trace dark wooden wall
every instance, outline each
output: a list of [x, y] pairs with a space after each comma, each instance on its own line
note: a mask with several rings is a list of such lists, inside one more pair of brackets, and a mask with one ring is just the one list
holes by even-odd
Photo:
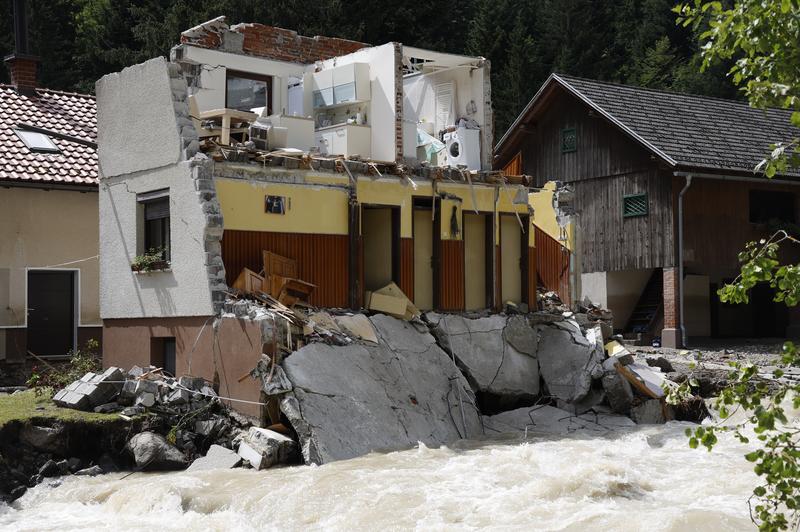
[[[562, 90], [550, 99], [550, 104], [535, 125], [522, 149], [524, 173], [536, 176], [537, 185], [554, 179], [574, 184], [576, 195], [575, 203], [582, 246], [582, 271], [587, 272], [667, 267], [674, 263], [672, 174], [662, 170], [647, 150], [596, 113], [591, 113], [588, 105]], [[649, 212], [647, 216], [624, 219], [622, 205], [624, 194], [648, 193]], [[577, 140], [575, 152], [562, 153], [561, 142], [563, 128], [575, 128]]]
[[[800, 186], [780, 185], [743, 182], [694, 178], [684, 198], [684, 231], [685, 235], [684, 260], [687, 273], [705, 274], [731, 277], [738, 275], [739, 265], [737, 256], [748, 242], [770, 237], [772, 231], [764, 225], [753, 224], [749, 222], [750, 190], [764, 190], [781, 191], [795, 195], [795, 204], [797, 205]], [[684, 178], [676, 178], [673, 188], [676, 196], [685, 183]], [[788, 248], [785, 252], [787, 260], [797, 260], [797, 253], [791, 253]]]
[[299, 278], [317, 286], [310, 300], [312, 304], [325, 307], [348, 307], [348, 235], [329, 235], [230, 230], [225, 230], [222, 241], [222, 256], [226, 271], [227, 284], [231, 285], [244, 267], [259, 272], [262, 268], [262, 250], [267, 250], [297, 261]]

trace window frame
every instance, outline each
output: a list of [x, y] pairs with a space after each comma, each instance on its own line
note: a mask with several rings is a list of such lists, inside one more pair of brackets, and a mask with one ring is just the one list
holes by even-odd
[[[567, 153], [573, 153], [577, 151], [577, 127], [565, 127], [561, 129], [560, 145], [562, 154]], [[568, 133], [572, 133], [574, 141], [571, 147], [565, 144], [565, 139]]]
[[[142, 235], [142, 253], [147, 253], [154, 247], [163, 247], [162, 260], [170, 263], [171, 257], [171, 214], [169, 189], [162, 189], [145, 193], [137, 194], [137, 202], [141, 207], [141, 217], [142, 223], [141, 227]], [[148, 220], [148, 207], [162, 202], [166, 203], [166, 216], [154, 217]], [[156, 229], [160, 234], [161, 245], [157, 246], [152, 242], [152, 228]]]
[[[649, 215], [649, 198], [647, 192], [640, 192], [642, 193], [629, 194], [623, 195], [622, 210], [623, 219], [631, 218], [644, 217]], [[645, 211], [641, 212], [627, 212], [626, 205], [630, 200], [635, 198], [644, 198]]]
[[[267, 111], [267, 115], [271, 115], [273, 110], [272, 106], [273, 92], [273, 76], [257, 74], [248, 72], [230, 69], [226, 69], [225, 84], [225, 108], [238, 109], [230, 106], [229, 102], [228, 85], [228, 80], [231, 78], [245, 79], [255, 81], [260, 81], [266, 83], [266, 99], [265, 106]], [[245, 111], [251, 111], [248, 107]]]

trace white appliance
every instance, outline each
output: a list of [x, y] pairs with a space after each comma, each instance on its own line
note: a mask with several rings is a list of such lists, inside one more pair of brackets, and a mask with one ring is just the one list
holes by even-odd
[[444, 135], [446, 166], [453, 166], [464, 165], [470, 170], [481, 170], [480, 143], [480, 130], [476, 129], [459, 128], [454, 131], [445, 133]]

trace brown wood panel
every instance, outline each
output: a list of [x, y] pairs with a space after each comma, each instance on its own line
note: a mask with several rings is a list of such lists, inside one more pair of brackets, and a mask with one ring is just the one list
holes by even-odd
[[532, 247], [528, 247], [527, 252], [527, 286], [526, 303], [528, 303], [530, 309], [535, 309], [537, 304], [537, 273], [538, 269], [536, 261], [536, 248]]
[[400, 238], [400, 251], [399, 264], [400, 268], [399, 275], [399, 286], [408, 298], [413, 301], [414, 299], [414, 249], [413, 238]]
[[439, 310], [452, 311], [462, 311], [465, 306], [465, 300], [464, 285], [465, 281], [464, 266], [464, 243], [460, 240], [441, 240], [440, 247], [439, 289]]
[[[717, 180], [695, 178], [684, 197], [684, 259], [687, 273], [701, 273], [732, 277], [738, 274], [739, 268], [737, 254], [745, 248], [746, 243], [768, 237], [773, 231], [765, 224], [750, 223], [750, 190], [762, 190], [794, 194], [796, 206], [800, 200], [800, 186], [763, 183], [728, 182]], [[797, 246], [782, 246], [782, 253], [787, 261], [797, 261], [797, 253], [791, 253]], [[676, 197], [685, 184], [683, 178], [677, 178], [673, 189]]]
[[510, 175], [517, 176], [522, 174], [522, 152], [520, 151], [503, 167], [503, 171], [505, 175]]
[[231, 285], [243, 268], [247, 267], [255, 271], [262, 270], [262, 251], [267, 250], [297, 261], [298, 277], [302, 280], [315, 284], [316, 288], [310, 299], [311, 304], [326, 307], [348, 307], [348, 235], [328, 235], [231, 230], [225, 230], [222, 241], [222, 256], [226, 271], [227, 284]]
[[534, 225], [536, 247], [532, 249], [535, 258], [532, 262], [537, 270], [538, 276], [545, 290], [557, 292], [563, 302], [569, 302], [569, 284], [570, 254], [569, 250], [538, 227]]
[[495, 277], [494, 306], [495, 309], [499, 309], [503, 307], [502, 296], [502, 276], [500, 273], [502, 270], [502, 255], [500, 246], [496, 244], [495, 249], [496, 260]]

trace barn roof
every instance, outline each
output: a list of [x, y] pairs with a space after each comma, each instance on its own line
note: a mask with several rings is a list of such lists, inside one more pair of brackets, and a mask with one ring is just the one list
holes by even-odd
[[580, 78], [561, 74], [552, 74], [497, 144], [495, 153], [502, 154], [519, 142], [518, 132], [526, 121], [542, 110], [543, 95], [556, 86], [560, 86], [592, 108], [671, 166], [682, 166], [707, 169], [711, 171], [752, 171], [769, 151], [772, 144], [789, 141], [800, 136], [800, 129], [790, 125], [791, 111], [779, 109], [754, 109], [745, 102], [629, 86]]

